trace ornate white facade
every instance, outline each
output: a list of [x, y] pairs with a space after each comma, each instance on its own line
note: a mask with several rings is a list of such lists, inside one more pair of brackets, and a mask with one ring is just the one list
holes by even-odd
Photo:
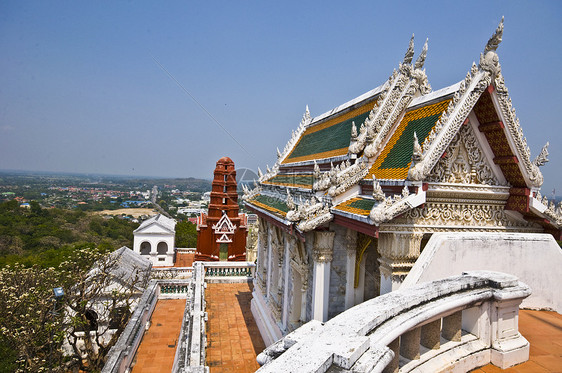
[[133, 232], [134, 236], [133, 251], [142, 255], [150, 260], [153, 266], [174, 266], [175, 240], [175, 229], [176, 221], [160, 214], [146, 220]]
[[478, 64], [473, 63], [465, 78], [452, 86], [432, 92], [423, 66], [427, 52], [427, 40], [421, 54], [413, 64], [413, 37], [403, 61], [384, 84], [324, 114], [311, 118], [308, 106], [299, 126], [282, 152], [277, 149], [277, 163], [265, 173], [259, 172], [260, 178], [253, 190], [245, 189], [245, 204], [259, 216], [258, 252], [255, 289], [252, 309], [266, 343], [271, 343], [310, 320], [325, 321], [353, 306], [399, 288], [434, 232], [552, 233], [559, 240], [562, 223], [562, 207], [541, 199], [539, 190], [543, 180], [539, 167], [547, 161], [546, 146], [533, 161], [507, 91], [496, 51], [503, 35], [503, 19], [485, 47]]

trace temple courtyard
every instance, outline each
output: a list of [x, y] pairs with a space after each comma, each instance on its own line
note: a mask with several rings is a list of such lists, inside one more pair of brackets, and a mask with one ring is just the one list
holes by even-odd
[[[255, 359], [265, 346], [250, 310], [252, 285], [248, 283], [232, 283], [228, 284], [208, 283], [205, 294], [208, 315], [207, 330], [206, 365], [210, 367], [210, 372], [255, 372], [259, 367]], [[477, 373], [504, 372], [518, 373], [523, 372], [562, 372], [562, 316], [556, 312], [521, 310], [519, 320], [519, 331], [531, 344], [529, 361], [503, 371], [491, 364], [472, 371]], [[163, 299], [158, 302], [152, 317], [150, 328], [146, 331], [136, 357], [132, 373], [161, 372], [171, 371], [185, 305], [185, 299]]]

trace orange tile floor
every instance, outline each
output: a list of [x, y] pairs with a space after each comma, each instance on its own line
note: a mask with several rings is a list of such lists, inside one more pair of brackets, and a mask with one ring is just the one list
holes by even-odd
[[164, 300], [158, 300], [151, 319], [151, 325], [149, 329], [143, 337], [135, 358], [136, 362], [131, 373], [164, 372], [171, 372], [176, 350], [177, 342], [180, 332], [183, 315], [186, 303], [186, 299], [166, 299]]
[[530, 357], [528, 362], [503, 370], [491, 364], [472, 371], [474, 373], [508, 372], [509, 373], [523, 373], [562, 372], [562, 315], [555, 312], [521, 310], [519, 314], [519, 331], [530, 343]]
[[252, 285], [247, 283], [223, 284], [217, 284], [209, 283], [205, 292], [208, 313], [206, 363], [210, 368], [211, 373], [226, 372], [253, 372], [259, 368], [256, 357], [265, 347], [265, 346], [251, 312], [250, 307], [252, 296]]

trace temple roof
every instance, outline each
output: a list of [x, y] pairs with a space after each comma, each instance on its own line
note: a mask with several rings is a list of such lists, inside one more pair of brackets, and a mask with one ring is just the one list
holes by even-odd
[[425, 104], [412, 109], [408, 109], [384, 148], [378, 156], [367, 174], [366, 178], [371, 179], [373, 175], [378, 179], [406, 179], [412, 160], [413, 148], [412, 143], [415, 133], [420, 142], [425, 141], [435, 125], [447, 108], [451, 100], [449, 99], [443, 99], [436, 103]]
[[172, 233], [175, 231], [176, 221], [161, 214], [152, 217], [148, 219], [141, 223], [141, 224], [138, 228], [134, 230], [134, 233], [139, 233], [144, 231], [150, 226], [154, 224], [159, 226]]
[[[287, 225], [294, 224], [298, 230], [305, 231], [313, 229], [332, 220], [335, 214], [376, 226], [391, 220], [407, 211], [423, 205], [426, 201], [425, 184], [458, 182], [481, 187], [510, 187], [506, 208], [521, 213], [524, 219], [541, 219], [544, 226], [562, 227], [562, 218], [555, 218], [562, 207], [549, 207], [547, 203], [538, 204], [537, 192], [542, 183], [542, 175], [538, 167], [547, 162], [546, 146], [533, 162], [518, 120], [511, 105], [495, 49], [501, 40], [503, 22], [488, 42], [477, 66], [474, 62], [463, 81], [433, 92], [423, 69], [428, 42], [416, 62], [412, 63], [412, 41], [403, 61], [384, 84], [328, 112], [313, 118], [307, 109], [298, 128], [282, 151], [277, 151], [277, 163], [263, 175], [258, 169], [259, 181], [253, 190], [245, 189], [245, 201], [250, 208], [257, 208]], [[447, 175], [454, 170], [466, 174], [455, 182]], [[471, 139], [459, 140], [462, 135]]]
[[[372, 91], [375, 95], [368, 98], [358, 104], [345, 107], [338, 107], [339, 111], [330, 115], [324, 114], [314, 119], [306, 128], [291, 151], [283, 161], [283, 164], [347, 155], [351, 137], [352, 122], [358, 124], [363, 123], [369, 114], [376, 102], [376, 90]], [[349, 102], [354, 103], [356, 99]], [[330, 113], [337, 109], [333, 109]]]

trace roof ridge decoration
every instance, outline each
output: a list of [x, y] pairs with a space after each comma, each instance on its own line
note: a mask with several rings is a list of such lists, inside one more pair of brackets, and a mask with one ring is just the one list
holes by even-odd
[[[401, 195], [395, 195], [386, 197], [383, 193], [381, 197], [377, 192], [377, 196], [375, 198], [375, 191], [373, 191], [373, 197], [379, 201], [379, 203], [374, 205], [370, 212], [369, 217], [372, 222], [377, 226], [392, 219], [397, 216], [425, 202], [425, 191], [418, 191], [418, 193], [410, 194], [409, 190], [407, 185], [404, 185]], [[377, 179], [373, 178], [374, 185]]]
[[559, 228], [562, 227], [562, 202], [561, 202], [556, 206], [554, 201], [549, 201], [551, 202], [546, 201], [546, 203], [544, 202], [540, 202], [546, 205], [547, 207], [546, 209], [543, 213], [551, 222]]
[[243, 193], [244, 193], [242, 197], [243, 200], [248, 201], [252, 199], [262, 192], [262, 187], [254, 181], [254, 187], [255, 188], [251, 189], [247, 186], [248, 185], [242, 184]]
[[[501, 68], [498, 57], [495, 51], [502, 39], [503, 31], [503, 18], [486, 45], [478, 66], [473, 62], [470, 70], [460, 85], [446, 111], [437, 122], [427, 138], [422, 145], [423, 153], [420, 161], [409, 169], [408, 178], [412, 180], [419, 181], [427, 177], [455, 136], [466, 118], [486, 88], [495, 80], [498, 86], [498, 77], [503, 82], [501, 75]], [[504, 92], [507, 96], [507, 88]]]
[[310, 124], [312, 120], [309, 109], [308, 105], [306, 105], [305, 111], [301, 120], [299, 126], [296, 131], [293, 129], [291, 137], [285, 146], [282, 152], [277, 147], [277, 158], [276, 162], [271, 170], [267, 170], [267, 173], [264, 175], [259, 175], [259, 181], [261, 182], [276, 176], [279, 170], [280, 165], [289, 154], [296, 144], [303, 133], [308, 124]]
[[350, 151], [355, 154], [359, 153], [363, 150], [366, 157], [371, 158], [380, 152], [382, 145], [399, 117], [409, 105], [417, 91], [424, 95], [430, 92], [431, 88], [424, 70], [422, 70], [428, 50], [427, 44], [428, 40], [426, 39], [423, 49], [414, 66], [411, 65], [410, 51], [413, 47], [413, 35], [409, 47], [403, 62], [399, 66], [398, 72], [395, 69], [386, 84], [386, 89], [381, 93], [381, 97], [362, 126], [357, 140], [354, 144], [350, 144]]
[[373, 173], [372, 177], [373, 185], [372, 197], [378, 202], [381, 202], [385, 200], [385, 195], [380, 184], [376, 178], [376, 177]]
[[404, 57], [402, 64], [407, 65], [407, 64], [411, 64], [414, 54], [414, 33], [413, 33], [409, 42], [409, 45]]
[[[349, 159], [334, 167], [332, 162], [330, 170], [320, 175], [314, 183], [313, 188], [314, 191], [321, 191], [328, 190], [327, 194], [331, 197], [334, 197], [346, 191], [365, 177], [369, 170], [368, 165], [365, 159], [362, 157], [353, 163], [352, 165]], [[315, 177], [316, 175], [316, 168], [315, 166]]]

